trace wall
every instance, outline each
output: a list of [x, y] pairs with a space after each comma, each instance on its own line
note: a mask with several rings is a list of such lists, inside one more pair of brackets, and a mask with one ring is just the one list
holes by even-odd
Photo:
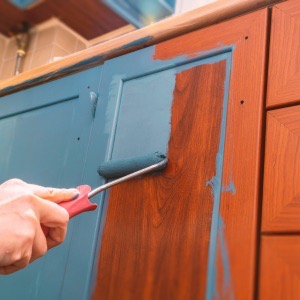
[[176, 3], [175, 10], [175, 14], [180, 14], [185, 12], [199, 7], [204, 6], [213, 2], [219, 1], [221, 0], [177, 0]]
[[[30, 30], [30, 41], [28, 49], [22, 65], [22, 72], [30, 70], [59, 59], [62, 57], [87, 48], [88, 42], [82, 37], [64, 24], [56, 18], [53, 18], [35, 27]], [[16, 56], [17, 46], [14, 38], [4, 39], [6, 38], [0, 36], [0, 61], [3, 61], [0, 64], [0, 80], [8, 78], [13, 76], [16, 62]]]

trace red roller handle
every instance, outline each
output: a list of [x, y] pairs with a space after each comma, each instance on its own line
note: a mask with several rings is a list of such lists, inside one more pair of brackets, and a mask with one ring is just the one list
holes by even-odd
[[[91, 187], [87, 185], [82, 185], [75, 188], [78, 189], [80, 193], [78, 197], [74, 200], [59, 203], [58, 205], [62, 207], [68, 211], [70, 219], [75, 216], [83, 212], [91, 211], [96, 209], [97, 208], [97, 204], [93, 203], [90, 202], [88, 198], [88, 194], [91, 190]], [[42, 229], [46, 237], [47, 235], [48, 237], [49, 230], [50, 229], [42, 224], [41, 225]]]

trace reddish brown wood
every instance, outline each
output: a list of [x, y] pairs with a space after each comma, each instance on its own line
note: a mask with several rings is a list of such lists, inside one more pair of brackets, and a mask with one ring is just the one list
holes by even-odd
[[124, 20], [115, 13], [99, 0], [86, 0], [82, 1], [74, 0], [63, 1], [59, 0], [45, 0], [41, 3], [27, 10], [20, 10], [11, 4], [6, 0], [0, 0], [0, 32], [5, 35], [8, 35], [12, 28], [13, 28], [21, 22], [26, 21], [33, 25], [38, 24], [52, 17], [56, 17], [58, 18], [70, 27], [88, 40], [128, 24]]
[[[211, 214], [211, 195], [202, 185], [193, 184], [193, 189], [187, 188], [196, 180], [193, 175], [204, 176], [194, 166], [201, 167], [206, 173], [204, 181], [211, 179], [211, 171], [215, 162], [216, 151], [212, 153], [217, 141], [207, 131], [219, 130], [219, 124], [215, 123], [222, 104], [221, 100], [216, 104], [215, 96], [211, 95], [212, 89], [219, 96], [220, 90], [219, 86], [220, 74], [215, 73], [216, 65], [209, 66], [205, 65], [178, 75], [172, 115], [172, 132], [169, 147], [171, 162], [163, 177], [145, 177], [142, 181], [127, 183], [118, 187], [111, 194], [99, 261], [99, 270], [94, 299], [203, 299], [206, 277], [206, 265], [208, 238]], [[224, 265], [218, 264], [219, 296], [223, 299], [229, 299], [233, 294], [236, 299], [253, 299], [256, 250], [257, 213], [260, 172], [261, 132], [267, 23], [267, 9], [176, 38], [158, 45], [154, 58], [167, 59], [182, 55], [192, 55], [211, 49], [234, 45], [229, 97], [223, 177], [223, 185], [227, 186], [232, 180], [237, 193], [226, 192], [222, 193], [220, 213], [224, 221], [224, 234], [231, 276], [229, 289], [224, 284]], [[199, 89], [199, 93], [192, 94], [216, 107], [207, 115], [199, 112], [193, 97], [188, 96], [191, 92], [189, 82], [193, 82], [193, 89]], [[192, 151], [204, 160], [191, 162], [182, 158], [183, 150], [186, 155]], [[195, 74], [211, 74], [205, 82], [195, 79]], [[202, 138], [198, 140], [198, 122], [202, 122], [208, 128], [199, 133]], [[199, 201], [199, 193], [208, 197], [206, 202]], [[182, 200], [189, 191], [190, 201]], [[186, 94], [177, 93], [183, 88], [185, 86]], [[186, 120], [179, 128], [178, 120]], [[221, 249], [218, 242], [218, 262]], [[183, 168], [183, 161], [186, 165], [187, 169]], [[206, 85], [205, 94], [202, 86]], [[125, 199], [121, 204], [119, 198]], [[187, 127], [190, 131], [186, 135]]]
[[267, 130], [265, 160], [264, 185], [262, 231], [300, 231], [300, 138], [300, 106], [296, 106], [272, 111], [268, 112], [267, 117]]
[[300, 66], [299, 62], [300, 50], [300, 40], [296, 37], [300, 35], [300, 2], [297, 0], [292, 0], [276, 5], [273, 9], [271, 39], [270, 53], [269, 76], [268, 85], [267, 106], [269, 107], [289, 103], [295, 103], [300, 101]]
[[263, 236], [262, 241], [259, 283], [259, 299], [264, 300], [268, 299], [277, 300], [287, 299], [292, 300], [298, 300], [300, 293], [300, 284], [299, 280], [300, 276], [300, 236]]

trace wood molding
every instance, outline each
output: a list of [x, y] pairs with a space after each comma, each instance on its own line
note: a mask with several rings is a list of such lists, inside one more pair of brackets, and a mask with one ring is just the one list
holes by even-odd
[[300, 2], [297, 0], [288, 1], [275, 6], [272, 13], [272, 23], [270, 51], [269, 76], [268, 83], [267, 107], [272, 108], [288, 104], [295, 104], [300, 102], [300, 87], [299, 83], [300, 79], [299, 58], [300, 53], [299, 48], [299, 39], [295, 38], [299, 36], [300, 32]]
[[222, 0], [185, 13], [179, 16], [173, 16], [143, 28], [113, 39], [71, 55], [59, 61], [48, 64], [21, 74], [12, 78], [0, 82], [0, 96], [39, 84], [98, 65], [109, 59], [149, 46], [179, 35], [223, 21], [278, 2], [278, 0]]

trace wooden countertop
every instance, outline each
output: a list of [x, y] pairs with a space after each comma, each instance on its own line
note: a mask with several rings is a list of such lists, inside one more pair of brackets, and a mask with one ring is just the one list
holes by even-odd
[[191, 31], [211, 25], [273, 4], [282, 1], [276, 0], [220, 0], [220, 1], [204, 6], [177, 16], [173, 16], [138, 30], [133, 31], [121, 36], [68, 56], [58, 61], [28, 71], [0, 82], [0, 96], [4, 95], [42, 83], [101, 64], [106, 60], [155, 44], [165, 40]]

